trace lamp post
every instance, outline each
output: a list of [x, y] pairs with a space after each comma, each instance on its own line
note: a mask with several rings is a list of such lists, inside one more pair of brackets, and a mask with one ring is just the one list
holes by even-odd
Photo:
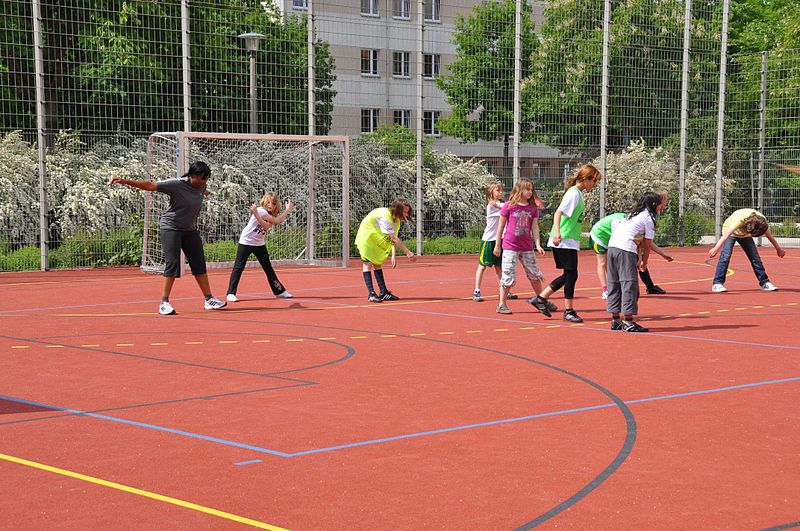
[[249, 84], [250, 92], [250, 133], [254, 134], [257, 133], [257, 111], [256, 88], [256, 54], [259, 49], [260, 41], [266, 38], [263, 34], [250, 32], [237, 36], [245, 41], [245, 46], [250, 58], [249, 63], [249, 70], [250, 80]]

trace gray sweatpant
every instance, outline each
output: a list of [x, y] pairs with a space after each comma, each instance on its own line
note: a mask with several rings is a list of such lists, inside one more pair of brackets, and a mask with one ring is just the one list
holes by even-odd
[[638, 260], [637, 254], [614, 247], [609, 247], [607, 257], [608, 283], [607, 312], [612, 313], [621, 313], [627, 315], [634, 315], [638, 313], [639, 284], [637, 264]]

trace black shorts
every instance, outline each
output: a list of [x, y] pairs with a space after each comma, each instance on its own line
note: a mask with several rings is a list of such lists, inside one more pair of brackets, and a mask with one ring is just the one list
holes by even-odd
[[574, 249], [551, 248], [552, 250], [556, 268], [564, 270], [578, 270], [578, 251]]
[[189, 264], [193, 275], [200, 275], [206, 273], [206, 265], [203, 246], [201, 238], [197, 230], [189, 231], [183, 231], [161, 228], [161, 242], [165, 257], [165, 269], [163, 275], [167, 277], [181, 277], [181, 263], [180, 256], [182, 250]]

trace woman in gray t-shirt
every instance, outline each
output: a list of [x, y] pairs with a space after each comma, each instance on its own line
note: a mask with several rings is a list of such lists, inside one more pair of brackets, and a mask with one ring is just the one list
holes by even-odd
[[123, 179], [114, 176], [108, 184], [122, 184], [145, 191], [165, 193], [169, 196], [169, 208], [161, 215], [160, 222], [161, 242], [165, 257], [164, 281], [159, 313], [163, 315], [170, 315], [176, 313], [169, 301], [169, 296], [174, 282], [181, 274], [180, 254], [182, 250], [189, 263], [192, 273], [205, 297], [204, 308], [208, 310], [220, 309], [227, 304], [212, 295], [209, 284], [202, 241], [195, 225], [206, 193], [206, 184], [211, 172], [207, 164], [198, 161], [191, 164], [188, 172], [179, 178], [155, 182]]

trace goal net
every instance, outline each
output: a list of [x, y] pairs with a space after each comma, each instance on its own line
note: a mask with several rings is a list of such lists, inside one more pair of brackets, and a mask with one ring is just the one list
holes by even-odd
[[[198, 226], [204, 245], [207, 265], [210, 269], [232, 267], [239, 235], [250, 217], [250, 205], [259, 202], [264, 193], [273, 192], [280, 196], [282, 206], [287, 199], [295, 203], [295, 209], [282, 224], [272, 227], [266, 236], [266, 243], [272, 263], [347, 266], [349, 254], [349, 141], [347, 137], [271, 135], [179, 132], [175, 133], [154, 133], [149, 137], [147, 152], [147, 175], [150, 180], [158, 181], [182, 176], [193, 161], [204, 161], [211, 169], [211, 178], [208, 182], [208, 194], [198, 219]], [[146, 196], [143, 243], [142, 271], [161, 274], [165, 266], [160, 240], [159, 217], [168, 207], [169, 199], [164, 193], [148, 192]]]

